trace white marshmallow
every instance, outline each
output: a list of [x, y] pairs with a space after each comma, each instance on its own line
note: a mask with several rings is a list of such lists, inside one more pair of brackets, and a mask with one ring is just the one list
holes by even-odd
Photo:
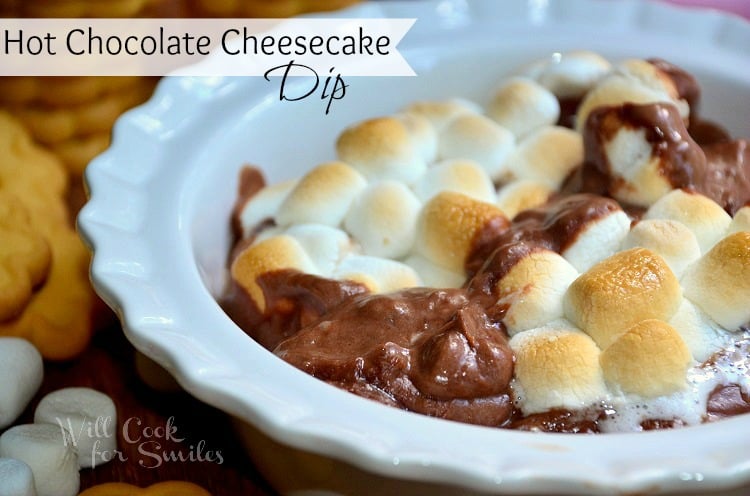
[[694, 233], [700, 247], [701, 253], [705, 253], [724, 236], [733, 219], [717, 204], [710, 199], [697, 193], [691, 193], [681, 190], [673, 190], [653, 204], [644, 215], [644, 219], [671, 219], [680, 222], [686, 226]]
[[712, 354], [729, 345], [732, 340], [732, 336], [714, 322], [702, 311], [685, 297], [681, 305], [669, 323], [680, 335], [685, 342], [694, 359], [700, 362], [706, 361]]
[[497, 284], [499, 303], [508, 307], [504, 320], [509, 335], [513, 336], [520, 332], [543, 326], [545, 323], [564, 317], [563, 298], [568, 287], [579, 275], [575, 268], [557, 253], [550, 251], [537, 251], [531, 253], [517, 262]]
[[439, 101], [425, 101], [412, 103], [403, 109], [404, 112], [419, 115], [427, 119], [433, 126], [436, 131], [439, 132], [454, 119], [460, 115], [473, 114], [481, 114], [482, 110], [480, 106], [473, 102], [468, 100], [457, 98]]
[[421, 157], [428, 165], [436, 159], [438, 146], [438, 135], [435, 127], [429, 119], [424, 116], [414, 113], [403, 112], [392, 116], [401, 122], [405, 127], [411, 139], [414, 146]]
[[647, 219], [640, 221], [632, 228], [623, 241], [622, 249], [627, 249], [637, 247], [647, 248], [662, 256], [676, 276], [680, 277], [688, 266], [701, 256], [700, 246], [693, 232], [680, 222], [674, 220], [660, 219]]
[[305, 223], [318, 223], [336, 227], [340, 224], [349, 208], [353, 199], [366, 187], [366, 182], [363, 176], [351, 167], [341, 162], [329, 162], [317, 166], [305, 175], [288, 195], [279, 208], [275, 219], [277, 224], [281, 226]]
[[423, 174], [427, 167], [425, 156], [429, 147], [425, 142], [424, 137], [410, 134], [415, 130], [414, 122], [391, 116], [371, 119], [345, 129], [340, 135], [336, 143], [336, 148], [339, 159], [349, 164], [370, 181], [389, 179], [399, 180], [410, 184]]
[[23, 411], [40, 386], [43, 378], [43, 363], [41, 355], [31, 343], [21, 338], [9, 337], [0, 337], [0, 429], [6, 427], [14, 422]]
[[334, 278], [341, 280], [349, 280], [363, 284], [374, 293], [385, 293], [422, 285], [421, 281], [417, 273], [408, 265], [392, 260], [368, 256], [352, 255], [343, 260], [334, 273]]
[[672, 190], [672, 185], [661, 172], [661, 160], [654, 152], [654, 146], [647, 140], [644, 129], [631, 129], [623, 126], [618, 129], [612, 139], [604, 145], [605, 152], [611, 168], [612, 173], [622, 179], [622, 184], [616, 184], [612, 193], [616, 199], [640, 206], [649, 206]]
[[497, 196], [497, 206], [511, 219], [524, 210], [538, 207], [547, 202], [554, 189], [545, 184], [530, 180], [517, 180], [509, 183], [500, 189]]
[[19, 460], [8, 458], [0, 458], [0, 496], [36, 496], [33, 475], [29, 466], [25, 463]]
[[37, 496], [77, 496], [80, 485], [79, 467], [76, 450], [68, 433], [57, 425], [49, 424], [27, 424], [12, 427], [0, 436], [0, 457], [6, 457], [21, 460], [29, 466], [33, 474]]
[[599, 362], [600, 350], [590, 337], [567, 321], [560, 320], [543, 327], [516, 334], [509, 343], [516, 357], [515, 370], [516, 388], [516, 396], [521, 398], [520, 407], [525, 414], [539, 413], [555, 408], [566, 408], [577, 409], [589, 406], [606, 398], [608, 393]]
[[559, 98], [571, 98], [580, 97], [593, 87], [599, 80], [611, 70], [611, 64], [603, 57], [595, 53], [587, 51], [575, 51], [562, 54], [561, 56], [549, 59], [540, 70], [536, 80]]
[[466, 114], [457, 117], [444, 127], [439, 137], [438, 156], [443, 159], [468, 159], [477, 162], [493, 180], [501, 180], [506, 174], [505, 163], [507, 158], [515, 147], [515, 138], [512, 132], [482, 115]]
[[472, 160], [453, 159], [441, 162], [432, 166], [427, 171], [414, 186], [414, 191], [422, 202], [427, 202], [434, 196], [442, 191], [452, 191], [464, 194], [475, 199], [491, 203], [495, 202], [495, 189], [491, 179], [482, 167]]
[[256, 228], [261, 222], [267, 219], [273, 219], [276, 215], [280, 206], [296, 185], [299, 180], [290, 180], [263, 188], [246, 203], [239, 216], [240, 222], [242, 226], [243, 237], [248, 237]]
[[732, 221], [728, 229], [728, 235], [736, 232], [750, 232], [750, 206], [745, 206], [736, 212]]
[[354, 202], [347, 215], [344, 224], [348, 232], [360, 243], [364, 254], [388, 258], [401, 258], [409, 252], [414, 242], [416, 224], [421, 204], [412, 191], [402, 183], [397, 181], [387, 180], [370, 185]]
[[462, 273], [452, 271], [437, 265], [431, 262], [422, 256], [414, 254], [408, 257], [404, 263], [416, 271], [425, 286], [436, 288], [454, 288], [461, 287], [466, 280], [466, 276]]
[[117, 417], [115, 405], [110, 397], [93, 389], [81, 387], [71, 387], [58, 390], [48, 394], [41, 400], [35, 411], [34, 422], [39, 424], [46, 423], [55, 425], [59, 428], [67, 430], [77, 450], [79, 466], [83, 468], [96, 467], [114, 458], [117, 445], [116, 433]]
[[530, 180], [544, 184], [553, 189], [558, 189], [573, 170], [582, 164], [584, 156], [583, 141], [579, 133], [560, 126], [546, 126], [539, 129], [522, 140], [516, 149], [509, 157], [505, 165], [511, 174], [516, 178]]
[[316, 273], [324, 277], [330, 277], [335, 267], [346, 255], [352, 251], [352, 243], [348, 235], [342, 230], [321, 224], [298, 224], [287, 229], [286, 234], [297, 240], [303, 249], [317, 269]]
[[567, 260], [580, 272], [585, 272], [597, 263], [615, 254], [630, 230], [630, 219], [623, 211], [619, 210], [588, 224], [578, 235], [575, 241], [562, 252], [562, 256]]
[[495, 122], [511, 131], [517, 137], [522, 137], [539, 128], [555, 124], [559, 118], [560, 110], [558, 99], [547, 89], [530, 79], [516, 77], [508, 80], [497, 90], [487, 109], [487, 113]]

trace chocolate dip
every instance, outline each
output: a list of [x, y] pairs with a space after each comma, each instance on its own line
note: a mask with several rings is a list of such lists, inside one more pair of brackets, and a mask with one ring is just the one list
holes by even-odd
[[509, 419], [512, 411], [509, 386], [513, 371], [513, 358], [502, 324], [491, 319], [480, 305], [470, 299], [464, 290], [436, 290], [419, 288], [383, 295], [372, 295], [355, 299], [334, 309], [317, 322], [279, 344], [273, 352], [293, 365], [314, 376], [352, 391], [369, 391], [368, 397], [384, 397], [388, 402], [419, 413], [470, 423], [491, 426], [503, 426]]

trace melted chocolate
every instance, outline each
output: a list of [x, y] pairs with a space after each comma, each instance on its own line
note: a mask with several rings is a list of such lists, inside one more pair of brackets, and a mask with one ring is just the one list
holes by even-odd
[[336, 307], [320, 320], [279, 344], [274, 351], [281, 358], [316, 377], [354, 392], [365, 391], [368, 398], [386, 398], [388, 402], [419, 413], [470, 423], [500, 427], [509, 419], [512, 411], [509, 386], [513, 371], [513, 358], [502, 324], [490, 318], [481, 306], [471, 300], [463, 290], [410, 289], [393, 294], [359, 297]]

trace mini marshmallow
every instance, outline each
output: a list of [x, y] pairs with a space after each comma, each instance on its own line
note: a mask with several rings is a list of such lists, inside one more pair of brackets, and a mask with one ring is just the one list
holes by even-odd
[[0, 496], [36, 496], [33, 475], [29, 466], [25, 463], [19, 460], [8, 458], [0, 458]]
[[77, 454], [72, 440], [67, 432], [56, 425], [50, 424], [28, 424], [12, 427], [0, 436], [0, 457], [13, 458], [22, 461], [28, 465], [32, 472], [37, 496], [77, 496], [80, 485], [80, 480]]
[[429, 119], [417, 113], [411, 113], [405, 112], [396, 114], [392, 117], [400, 121], [405, 127], [413, 143], [421, 157], [428, 165], [436, 159], [438, 146], [438, 135], [435, 127]]
[[543, 86], [560, 98], [576, 98], [582, 96], [588, 91], [605, 75], [612, 69], [611, 64], [600, 55], [589, 51], [574, 51], [563, 54], [559, 57], [549, 60], [541, 69], [535, 79]]
[[675, 275], [679, 278], [687, 267], [701, 256], [700, 246], [693, 232], [680, 222], [674, 220], [660, 219], [648, 219], [640, 221], [632, 228], [623, 241], [622, 249], [641, 247], [651, 250], [663, 257]]
[[416, 223], [421, 207], [421, 203], [410, 189], [398, 181], [386, 180], [370, 185], [353, 203], [344, 221], [345, 228], [360, 244], [365, 255], [389, 258], [400, 258], [408, 254], [414, 244]]
[[634, 394], [644, 397], [656, 397], [670, 394], [687, 387], [686, 376], [687, 369], [692, 360], [689, 350], [677, 331], [668, 324], [660, 320], [651, 319], [642, 321], [631, 327], [602, 352], [600, 359], [605, 379], [611, 388], [627, 393]]
[[630, 230], [631, 221], [625, 212], [618, 210], [587, 224], [579, 233], [575, 241], [563, 250], [561, 254], [569, 262], [580, 272], [585, 272], [597, 263], [615, 254]]
[[706, 253], [716, 242], [720, 240], [731, 224], [732, 218], [724, 211], [722, 207], [703, 195], [682, 190], [673, 190], [653, 204], [644, 215], [644, 219], [671, 219], [680, 222], [689, 228], [695, 235], [702, 253]]
[[639, 206], [648, 207], [673, 189], [672, 185], [662, 172], [662, 159], [655, 150], [655, 145], [649, 142], [643, 129], [632, 129], [621, 123], [610, 140], [604, 144], [605, 153], [611, 169], [611, 173], [619, 179], [613, 186], [612, 195], [618, 200]]
[[319, 223], [336, 227], [340, 224], [349, 208], [353, 199], [366, 187], [366, 182], [363, 176], [347, 164], [340, 162], [327, 162], [316, 167], [305, 175], [287, 196], [279, 208], [275, 219], [277, 224], [281, 226], [286, 226], [297, 223]]
[[576, 129], [582, 130], [590, 113], [596, 108], [606, 106], [614, 106], [626, 103], [645, 104], [661, 102], [667, 102], [675, 105], [684, 120], [689, 116], [689, 109], [686, 101], [676, 99], [677, 92], [670, 77], [663, 73], [663, 79], [655, 75], [657, 71], [661, 73], [656, 67], [645, 61], [632, 61], [619, 67], [614, 71], [605, 76], [588, 92], [578, 108], [576, 119]]
[[415, 248], [416, 252], [435, 264], [454, 272], [463, 272], [465, 262], [475, 238], [484, 227], [491, 223], [508, 226], [509, 221], [502, 211], [492, 204], [481, 202], [459, 193], [444, 191], [433, 197], [423, 208], [418, 221]]
[[699, 362], [704, 362], [710, 358], [712, 354], [731, 344], [732, 335], [715, 323], [702, 311], [687, 299], [683, 298], [682, 304], [669, 323], [682, 337], [694, 359]]
[[495, 202], [495, 189], [491, 179], [482, 167], [472, 160], [453, 159], [441, 162], [432, 166], [427, 171], [414, 186], [414, 191], [421, 201], [426, 202], [441, 191], [452, 191], [463, 194], [481, 201], [491, 203]]
[[745, 206], [736, 212], [732, 221], [728, 229], [728, 235], [736, 232], [750, 232], [750, 206]]
[[487, 109], [487, 113], [495, 122], [511, 131], [516, 137], [522, 137], [539, 128], [555, 124], [560, 116], [560, 105], [555, 95], [541, 85], [530, 79], [516, 77], [508, 80], [497, 90]]
[[519, 179], [531, 180], [545, 185], [553, 189], [558, 189], [574, 169], [583, 163], [584, 153], [582, 136], [578, 133], [560, 126], [546, 126], [539, 129], [522, 140], [516, 149], [509, 157], [505, 165], [513, 176]]
[[320, 224], [299, 224], [286, 229], [286, 234], [297, 240], [316, 268], [315, 273], [324, 277], [330, 277], [336, 265], [349, 253], [353, 250], [352, 243], [348, 235], [343, 230]]
[[563, 317], [563, 297], [568, 287], [579, 275], [575, 268], [557, 253], [550, 251], [542, 250], [533, 252], [519, 260], [497, 283], [498, 303], [502, 305], [508, 305], [504, 320], [509, 335], [513, 336], [517, 333], [541, 326], [546, 323]]
[[248, 238], [260, 223], [267, 219], [272, 219], [276, 217], [279, 208], [290, 192], [294, 189], [299, 180], [291, 180], [263, 188], [248, 201], [240, 212], [239, 219], [242, 227], [243, 237]]
[[750, 322], [750, 260], [750, 232], [737, 232], [724, 238], [699, 260], [688, 268], [681, 281], [685, 291], [685, 296], [704, 311], [707, 315], [725, 329], [733, 331]]
[[362, 122], [344, 130], [337, 140], [336, 148], [339, 159], [349, 164], [370, 180], [393, 179], [411, 183], [423, 174], [427, 167], [424, 143], [410, 134], [410, 129], [404, 121], [395, 117], [381, 117]]
[[564, 300], [565, 317], [589, 334], [602, 349], [606, 349], [619, 335], [642, 320], [651, 319], [669, 320], [677, 310], [682, 300], [682, 293], [678, 280], [661, 257], [652, 251], [642, 248], [634, 248], [617, 254], [600, 262], [576, 279], [569, 287]]
[[452, 271], [434, 264], [422, 256], [414, 254], [409, 257], [403, 262], [416, 271], [425, 286], [436, 288], [456, 288], [461, 287], [467, 278], [463, 272]]
[[14, 422], [26, 407], [40, 386], [43, 378], [43, 363], [41, 355], [31, 343], [24, 339], [12, 337], [0, 337], [0, 389], [0, 429], [7, 427]]
[[473, 114], [465, 114], [457, 117], [444, 127], [439, 136], [438, 155], [443, 159], [468, 159], [477, 162], [493, 180], [501, 180], [506, 174], [505, 163], [508, 157], [515, 147], [515, 138], [512, 132], [484, 116]]
[[280, 235], [265, 239], [243, 250], [235, 259], [230, 268], [231, 276], [236, 283], [245, 290], [261, 311], [265, 311], [266, 307], [265, 297], [261, 288], [257, 281], [258, 277], [264, 274], [275, 270], [294, 269], [302, 272], [316, 274], [317, 268], [298, 241], [287, 235]]
[[117, 445], [116, 433], [117, 417], [115, 405], [110, 397], [93, 389], [81, 387], [71, 387], [58, 390], [48, 394], [41, 400], [35, 411], [34, 422], [38, 424], [49, 423], [67, 430], [77, 450], [79, 467], [86, 468], [99, 466], [114, 458]]
[[520, 390], [516, 392], [521, 399], [520, 403], [523, 413], [527, 415], [546, 411], [555, 408], [565, 408], [576, 409], [588, 406], [605, 399], [607, 392], [599, 362], [600, 350], [591, 338], [568, 322], [561, 320], [550, 325], [516, 334], [509, 343], [515, 354], [515, 377]]
[[343, 260], [334, 272], [334, 278], [340, 280], [348, 280], [363, 284], [373, 293], [387, 293], [410, 287], [420, 286], [422, 283], [417, 273], [408, 265], [388, 259], [368, 256], [352, 255]]
[[538, 207], [544, 204], [548, 201], [550, 196], [555, 190], [547, 185], [536, 181], [528, 180], [517, 180], [509, 183], [501, 188], [498, 193], [496, 205], [511, 219], [524, 210]]
[[425, 101], [412, 103], [403, 109], [404, 112], [421, 116], [427, 119], [433, 126], [436, 131], [439, 132], [454, 119], [459, 116], [469, 114], [482, 114], [482, 108], [472, 101], [456, 98], [439, 101]]

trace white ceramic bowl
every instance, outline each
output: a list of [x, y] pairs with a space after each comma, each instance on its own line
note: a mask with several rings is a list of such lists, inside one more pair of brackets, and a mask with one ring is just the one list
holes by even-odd
[[248, 162], [260, 166], [271, 181], [297, 176], [317, 162], [332, 158], [334, 138], [343, 127], [363, 118], [388, 113], [413, 100], [461, 95], [485, 102], [493, 86], [507, 71], [551, 52], [587, 48], [614, 59], [636, 56], [659, 56], [683, 66], [698, 76], [704, 87], [703, 114], [727, 125], [734, 133], [750, 137], [750, 25], [743, 20], [708, 11], [687, 10], [655, 3], [581, 0], [495, 2], [443, 1], [366, 4], [335, 15], [356, 17], [419, 17], [418, 23], [400, 46], [419, 78], [352, 78], [345, 98], [325, 117], [324, 103], [317, 99], [278, 103], [277, 87], [261, 79], [166, 79], [150, 102], [124, 116], [116, 125], [113, 146], [88, 167], [86, 177], [91, 197], [78, 219], [81, 232], [94, 251], [92, 278], [101, 296], [120, 316], [127, 336], [137, 348], [166, 367], [190, 393], [253, 426], [245, 432], [254, 455], [270, 480], [282, 491], [322, 490], [359, 494], [489, 493], [518, 494], [708, 493], [720, 489], [748, 495], [750, 476], [750, 415], [688, 429], [632, 434], [587, 436], [524, 433], [459, 424], [400, 411], [341, 391], [292, 368], [252, 341], [225, 315], [215, 300], [226, 278], [225, 262], [230, 240], [228, 218], [240, 166]]

